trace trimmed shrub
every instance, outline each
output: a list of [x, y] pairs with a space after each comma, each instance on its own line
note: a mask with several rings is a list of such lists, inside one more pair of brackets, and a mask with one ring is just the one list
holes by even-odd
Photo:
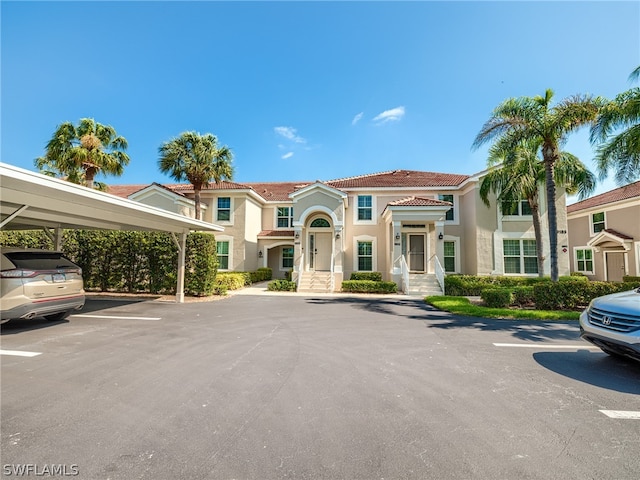
[[342, 292], [363, 293], [397, 293], [397, 286], [395, 282], [391, 282], [367, 280], [351, 280], [342, 282]]
[[255, 283], [265, 281], [271, 280], [272, 276], [272, 269], [267, 267], [262, 267], [253, 272], [250, 272], [251, 278], [251, 283]]
[[188, 235], [186, 245], [185, 274], [185, 294], [196, 296], [209, 296], [213, 294], [218, 264], [216, 250], [216, 241], [213, 234], [195, 232]]
[[355, 281], [359, 280], [382, 281], [382, 272], [352, 272], [350, 279]]
[[640, 284], [640, 276], [623, 276], [622, 280], [626, 283], [631, 283], [636, 282]]
[[507, 307], [512, 304], [514, 300], [514, 296], [510, 288], [497, 288], [493, 287], [484, 289], [481, 293], [481, 298], [485, 303], [487, 307], [494, 308], [503, 308]]
[[267, 286], [267, 291], [296, 291], [296, 283], [294, 282], [282, 279], [275, 279], [277, 280], [270, 281]]
[[520, 307], [535, 306], [534, 293], [534, 286], [523, 286], [521, 287], [516, 287], [512, 289], [513, 296], [513, 300], [512, 305], [516, 305]]
[[586, 307], [593, 298], [609, 294], [627, 291], [640, 286], [640, 282], [602, 282], [594, 281], [584, 282], [581, 281], [577, 282], [550, 282], [534, 286], [534, 297], [536, 308], [542, 310], [580, 309]]
[[225, 292], [229, 290], [237, 290], [242, 288], [245, 286], [246, 278], [244, 272], [218, 272], [215, 279], [215, 288], [220, 288], [218, 287], [224, 288]]

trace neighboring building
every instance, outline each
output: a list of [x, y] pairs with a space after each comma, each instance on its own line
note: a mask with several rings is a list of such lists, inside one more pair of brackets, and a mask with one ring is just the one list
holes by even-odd
[[[536, 248], [531, 216], [526, 201], [511, 205], [499, 206], [492, 197], [491, 207], [486, 207], [479, 197], [479, 182], [484, 172], [472, 176], [418, 171], [396, 170], [327, 181], [303, 182], [239, 183], [224, 181], [202, 190], [203, 220], [223, 226], [224, 232], [216, 234], [220, 270], [251, 271], [263, 266], [272, 268], [275, 278], [282, 278], [291, 270], [293, 279], [308, 289], [335, 290], [355, 271], [380, 271], [386, 280], [396, 281], [406, 291], [418, 291], [419, 285], [449, 273], [488, 275], [537, 275]], [[567, 249], [565, 195], [560, 191], [556, 200], [558, 215], [559, 245]], [[189, 198], [193, 196], [192, 185], [167, 185], [167, 189]], [[559, 251], [559, 274], [569, 274], [569, 254]], [[544, 233], [545, 273], [549, 273], [548, 234]], [[541, 206], [542, 222], [546, 229], [546, 203], [541, 189]], [[112, 187], [113, 194], [126, 187]]]
[[569, 237], [569, 243], [571, 251], [571, 271], [583, 273], [593, 280], [620, 281], [624, 275], [640, 276], [640, 181], [630, 184], [567, 206]]

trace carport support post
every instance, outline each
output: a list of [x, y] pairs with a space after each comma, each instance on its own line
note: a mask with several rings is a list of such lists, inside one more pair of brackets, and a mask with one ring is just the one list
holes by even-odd
[[180, 240], [178, 246], [178, 266], [177, 279], [176, 302], [179, 303], [184, 303], [184, 290], [185, 268], [186, 246], [187, 232], [180, 233]]

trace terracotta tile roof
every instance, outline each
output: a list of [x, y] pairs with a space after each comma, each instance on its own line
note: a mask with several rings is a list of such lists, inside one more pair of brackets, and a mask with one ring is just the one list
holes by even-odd
[[411, 196], [406, 198], [394, 201], [388, 203], [388, 206], [452, 206], [451, 202], [444, 201], [428, 198]]
[[267, 201], [291, 201], [289, 194], [309, 184], [311, 182], [273, 182], [253, 183], [254, 182], [246, 184], [249, 186], [259, 195]]
[[107, 188], [106, 193], [108, 193], [119, 197], [126, 198], [132, 194], [145, 188], [149, 186], [149, 184], [138, 184], [136, 185], [109, 185]]
[[578, 202], [568, 206], [566, 211], [570, 213], [598, 206], [638, 197], [640, 203], [640, 181], [638, 181], [627, 185]]
[[604, 231], [621, 239], [626, 240], [633, 240], [633, 237], [627, 235], [619, 232], [615, 230], [611, 229], [605, 229]]
[[293, 237], [294, 235], [294, 231], [292, 230], [262, 230], [258, 235], [258, 237]]
[[452, 174], [407, 170], [395, 170], [391, 171], [371, 174], [339, 179], [327, 181], [327, 184], [337, 189], [371, 187], [430, 187], [457, 186], [470, 177], [468, 175]]
[[[251, 188], [247, 185], [228, 181], [223, 181], [219, 183], [210, 183], [207, 187], [203, 187], [202, 191], [213, 190], [220, 190], [247, 189]], [[193, 186], [190, 184], [175, 184], [166, 186], [170, 189], [176, 191], [192, 193], [193, 191]]]

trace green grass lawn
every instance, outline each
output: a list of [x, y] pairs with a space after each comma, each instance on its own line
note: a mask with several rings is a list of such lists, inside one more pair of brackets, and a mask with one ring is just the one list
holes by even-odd
[[578, 320], [580, 312], [566, 311], [525, 310], [502, 308], [489, 308], [472, 304], [469, 299], [465, 297], [445, 296], [431, 296], [424, 299], [427, 303], [441, 310], [461, 315], [478, 317], [508, 319], [554, 320]]

